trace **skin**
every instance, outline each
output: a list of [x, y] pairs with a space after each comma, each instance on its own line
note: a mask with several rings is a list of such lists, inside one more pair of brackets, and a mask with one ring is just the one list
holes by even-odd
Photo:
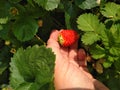
[[87, 65], [85, 60], [79, 60], [79, 52], [77, 44], [78, 43], [76, 40], [76, 43], [70, 47], [69, 48], [61, 47], [58, 42], [58, 36], [59, 32], [58, 30], [54, 30], [51, 34], [49, 39], [47, 43], [47, 47], [52, 49], [56, 56], [55, 64], [54, 79], [55, 90], [110, 90], [107, 87], [97, 80], [93, 78], [91, 74], [88, 71], [87, 67], [86, 67]]

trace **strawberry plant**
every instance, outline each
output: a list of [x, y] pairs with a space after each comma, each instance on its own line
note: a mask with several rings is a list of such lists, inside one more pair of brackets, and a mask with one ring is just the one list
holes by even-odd
[[53, 78], [54, 68], [55, 55], [50, 48], [46, 48], [46, 43], [49, 37], [52, 30], [55, 29], [61, 30], [62, 29], [74, 30], [80, 35], [79, 40], [79, 48], [84, 48], [87, 53], [87, 57], [86, 59], [88, 64], [88, 68], [91, 74], [97, 79], [104, 83], [111, 90], [119, 90], [120, 86], [120, 28], [120, 0], [0, 0], [0, 89], [5, 90], [5, 89], [16, 90], [54, 90]]

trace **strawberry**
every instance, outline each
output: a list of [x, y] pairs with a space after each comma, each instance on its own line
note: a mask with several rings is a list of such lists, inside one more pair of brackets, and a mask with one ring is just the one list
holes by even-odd
[[61, 29], [58, 37], [58, 42], [59, 42], [61, 46], [65, 47], [69, 47], [70, 46], [76, 42], [77, 39], [78, 41], [79, 36], [77, 32], [74, 30], [66, 30], [62, 29], [62, 31]]

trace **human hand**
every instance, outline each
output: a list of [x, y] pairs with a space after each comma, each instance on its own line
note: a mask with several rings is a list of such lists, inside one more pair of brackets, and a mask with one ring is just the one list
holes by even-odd
[[82, 49], [78, 50], [77, 47], [77, 40], [75, 44], [68, 48], [62, 47], [61, 47], [57, 41], [58, 41], [58, 36], [59, 32], [58, 30], [54, 30], [51, 34], [49, 40], [48, 39], [48, 43], [47, 47], [52, 48], [52, 49], [56, 56], [55, 67], [54, 75], [54, 79], [55, 89], [58, 90], [110, 90], [106, 87], [100, 82], [93, 78], [91, 74], [88, 71], [86, 67], [86, 63], [85, 60], [79, 60], [80, 53], [78, 52]]

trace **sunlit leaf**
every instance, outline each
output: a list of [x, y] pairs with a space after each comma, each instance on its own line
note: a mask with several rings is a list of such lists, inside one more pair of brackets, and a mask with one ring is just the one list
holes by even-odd
[[0, 24], [6, 24], [8, 20], [8, 17], [4, 18], [0, 18]]
[[103, 15], [108, 18], [116, 18], [117, 16], [116, 17], [118, 10], [119, 8], [120, 10], [120, 5], [117, 4], [112, 2], [110, 2], [106, 4], [104, 8], [101, 9], [101, 11], [102, 15]]
[[99, 5], [97, 1], [98, 0], [75, 0], [75, 4], [79, 6], [80, 8], [85, 9], [90, 9]]
[[46, 9], [47, 10], [52, 10], [58, 7], [58, 5], [60, 2], [60, 0], [34, 0], [34, 2], [35, 2], [39, 5]]
[[105, 61], [103, 64], [104, 68], [108, 68], [111, 67], [112, 63], [113, 62]]
[[97, 16], [92, 14], [86, 14], [88, 13], [84, 14], [83, 14], [79, 16], [77, 20], [78, 28], [83, 31], [96, 31], [99, 25], [99, 20]]
[[117, 25], [112, 25], [111, 29], [110, 27], [110, 32], [111, 32], [115, 43], [116, 43], [120, 44], [120, 24], [115, 24]]
[[84, 35], [83, 34], [81, 39], [82, 41], [85, 45], [90, 45], [99, 40], [100, 38], [97, 33], [96, 35], [94, 32], [86, 32]]
[[92, 45], [90, 51], [91, 54], [94, 59], [99, 59], [104, 57], [105, 55], [105, 49], [103, 48], [98, 45]]
[[111, 47], [109, 50], [110, 54], [114, 55], [115, 56], [119, 56], [120, 54], [119, 50], [120, 52], [120, 48], [118, 47]]

